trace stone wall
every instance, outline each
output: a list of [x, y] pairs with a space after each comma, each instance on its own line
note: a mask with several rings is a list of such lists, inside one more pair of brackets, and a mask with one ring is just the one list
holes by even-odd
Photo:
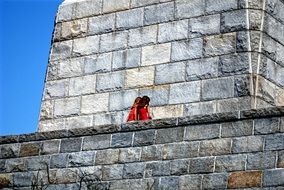
[[162, 118], [188, 116], [204, 113], [214, 113], [283, 105], [284, 89], [283, 19], [284, 5], [282, 0], [131, 0], [77, 0], [64, 2], [60, 7], [57, 14], [51, 50], [42, 103], [38, 131], [44, 131], [75, 128], [106, 124], [118, 124], [124, 122], [128, 111], [137, 96], [148, 95], [151, 99], [152, 113], [154, 118]]
[[[156, 120], [145, 122], [135, 122], [118, 125], [110, 125], [57, 131], [43, 132], [13, 136], [0, 137], [0, 188], [7, 190], [13, 189], [30, 190], [32, 183], [39, 189], [41, 184], [49, 190], [79, 190], [81, 176], [86, 176], [83, 181], [81, 189], [120, 190], [181, 190], [204, 189], [244, 189], [248, 188], [273, 190], [284, 189], [284, 107], [275, 108], [233, 112]], [[47, 172], [50, 176], [48, 181]]]

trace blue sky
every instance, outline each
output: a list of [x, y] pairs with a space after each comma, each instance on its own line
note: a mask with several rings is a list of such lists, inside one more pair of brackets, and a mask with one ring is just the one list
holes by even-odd
[[19, 134], [35, 132], [37, 128], [38, 119], [46, 69], [47, 69], [48, 57], [50, 48], [55, 16], [58, 7], [62, 0], [0, 0], [0, 136], [4, 135]]

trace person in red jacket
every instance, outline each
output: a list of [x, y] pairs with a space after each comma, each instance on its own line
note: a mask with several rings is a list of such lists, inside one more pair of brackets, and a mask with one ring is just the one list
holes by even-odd
[[142, 98], [141, 97], [137, 97], [134, 102], [132, 107], [131, 108], [131, 109], [127, 118], [127, 122], [129, 121], [133, 121], [138, 120], [138, 116], [137, 109], [139, 103]]
[[137, 108], [138, 112], [138, 120], [148, 120], [153, 118], [150, 115], [149, 106], [150, 98], [147, 96], [143, 96], [141, 100], [140, 100]]

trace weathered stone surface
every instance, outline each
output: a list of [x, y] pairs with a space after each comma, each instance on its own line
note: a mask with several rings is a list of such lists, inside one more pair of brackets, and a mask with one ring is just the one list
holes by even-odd
[[77, 152], [81, 150], [82, 138], [69, 138], [67, 139], [62, 139], [61, 142], [60, 149], [60, 153], [71, 152]]
[[220, 129], [220, 124], [211, 124], [207, 125], [196, 125], [190, 126], [185, 128], [184, 139], [185, 140], [189, 140], [189, 141], [193, 140], [210, 139], [217, 138], [219, 137]]
[[118, 163], [119, 155], [119, 149], [107, 149], [105, 150], [100, 150], [96, 152], [96, 156], [95, 161], [96, 165], [111, 164], [113, 164]]
[[235, 75], [240, 74], [249, 73], [249, 54], [247, 53], [243, 53], [241, 54], [237, 54], [225, 55], [220, 57], [219, 68], [218, 67], [219, 72], [219, 76], [224, 76]]
[[142, 147], [141, 160], [142, 161], [147, 161], [158, 160], [162, 159], [162, 145], [153, 145], [151, 146], [146, 146]]
[[214, 157], [204, 157], [202, 158], [198, 158], [190, 159], [189, 164], [189, 173], [209, 173], [213, 172], [214, 168]]
[[[176, 17], [179, 18], [188, 18], [192, 17], [199, 16], [203, 15], [205, 10], [205, 1], [203, 0], [177, 0], [176, 5]], [[192, 11], [187, 11], [190, 10]]]
[[159, 24], [158, 39], [159, 42], [167, 42], [175, 40], [179, 40], [187, 38], [188, 34], [188, 20], [182, 20], [178, 21], [175, 21], [167, 23]]
[[102, 167], [102, 179], [105, 180], [113, 180], [122, 179], [123, 175], [123, 165], [107, 165]]
[[181, 82], [185, 80], [185, 63], [183, 62], [179, 62], [175, 63], [172, 63], [160, 65], [156, 66], [155, 77], [155, 84], [161, 84], [170, 83]]
[[280, 168], [284, 168], [284, 151], [280, 151], [278, 152], [277, 167]]
[[51, 99], [59, 97], [63, 97], [67, 95], [68, 91], [68, 81], [67, 79], [65, 80], [59, 80], [46, 82], [45, 87], [45, 92], [44, 99]]
[[122, 163], [132, 162], [136, 162], [140, 161], [141, 153], [142, 149], [139, 147], [135, 148], [123, 148], [119, 149], [119, 162]]
[[177, 177], [164, 177], [160, 179], [160, 181], [159, 186], [158, 184], [159, 189], [166, 189], [173, 190], [177, 188], [179, 183], [179, 178]]
[[110, 32], [114, 30], [115, 26], [115, 14], [105, 14], [107, 15], [103, 15], [89, 18], [89, 24], [88, 33], [91, 34], [97, 34], [101, 33]]
[[100, 48], [100, 52], [111, 51], [120, 49], [128, 47], [127, 46], [127, 42], [128, 32], [126, 31], [118, 31], [120, 32], [115, 32], [107, 34], [105, 34], [101, 35]]
[[[27, 165], [25, 164], [25, 160], [21, 158], [17, 158], [13, 159], [1, 160], [1, 164], [0, 171], [4, 173], [4, 171], [9, 172], [20, 172], [27, 171]], [[5, 162], [6, 160], [6, 164]]]
[[261, 185], [262, 172], [260, 171], [249, 171], [247, 172], [239, 172], [231, 173], [228, 178], [228, 188], [243, 188], [256, 187], [260, 187]]
[[159, 0], [132, 0], [131, 3], [131, 8], [136, 7], [144, 6], [154, 4], [159, 3]]
[[121, 12], [118, 12], [116, 15], [116, 27], [119, 29], [126, 29], [130, 28], [143, 26], [143, 15], [144, 13], [143, 8], [138, 8], [140, 9], [134, 9]]
[[71, 56], [72, 44], [72, 40], [67, 40], [69, 41], [59, 42], [53, 43], [53, 45], [51, 51], [50, 57], [50, 61], [54, 61], [56, 60], [69, 58]]
[[130, 47], [134, 47], [148, 44], [152, 44], [156, 42], [157, 34], [157, 25], [150, 25], [152, 26], [148, 26], [136, 29], [129, 30], [129, 42], [128, 42]]
[[216, 157], [215, 166], [215, 172], [227, 172], [232, 171], [245, 170], [246, 160], [246, 155], [243, 155], [239, 154], [241, 155], [236, 155], [222, 156], [218, 156]]
[[228, 178], [226, 173], [221, 173], [219, 174], [208, 174], [203, 176], [202, 183], [202, 188], [207, 189], [226, 189], [227, 187], [227, 178]]
[[95, 114], [94, 117], [93, 121], [94, 125], [107, 125], [116, 124], [120, 124], [124, 121], [126, 121], [126, 119], [123, 119], [123, 112], [119, 112], [115, 111], [117, 112], [101, 113]]
[[237, 9], [238, 7], [238, 1], [236, 0], [229, 0], [225, 1], [221, 0], [207, 0], [206, 3], [206, 12], [209, 13], [214, 13], [219, 12], [226, 11], [234, 9]]
[[119, 0], [121, 1], [113, 0], [104, 0], [103, 5], [103, 13], [110, 12], [118, 11], [128, 9], [130, 5], [130, 0]]
[[256, 119], [254, 125], [254, 133], [257, 134], [264, 134], [275, 133], [279, 131], [279, 118], [264, 118], [262, 119]]
[[232, 98], [223, 100], [219, 100], [217, 103], [217, 112], [231, 112], [237, 110], [249, 110], [251, 107], [251, 101], [250, 97], [242, 97], [238, 98]]
[[94, 165], [95, 161], [95, 152], [87, 151], [83, 151], [85, 152], [73, 153], [69, 154], [68, 157], [68, 167], [77, 167], [86, 166], [90, 166]]
[[171, 171], [171, 175], [183, 175], [188, 173], [188, 170], [189, 160], [174, 160], [170, 162]]
[[12, 176], [8, 174], [0, 174], [0, 188], [4, 189], [5, 190], [5, 189], [9, 190], [8, 187], [11, 186], [12, 182], [13, 184], [12, 177]]
[[221, 136], [224, 137], [244, 136], [252, 135], [253, 129], [253, 121], [251, 120], [243, 120], [245, 121], [230, 122], [222, 124]]
[[231, 151], [231, 139], [225, 138], [227, 139], [217, 139], [205, 141], [202, 141], [200, 145], [200, 156], [207, 156], [218, 155], [229, 154]]
[[98, 0], [94, 1], [90, 0], [86, 0], [79, 3], [76, 3], [76, 7], [74, 9], [74, 17], [77, 18], [92, 16], [93, 15], [97, 15], [101, 13], [103, 11], [101, 10], [102, 4], [102, 0]]
[[67, 167], [68, 154], [57, 154], [55, 155], [51, 155], [50, 162], [50, 168], [63, 168]]
[[175, 104], [193, 102], [198, 101], [200, 100], [201, 82], [197, 81], [195, 82], [189, 82], [185, 83], [173, 84], [170, 85], [170, 89], [169, 104]]
[[175, 142], [179, 142], [183, 140], [184, 128], [182, 127], [178, 127], [180, 128], [161, 129], [159, 129], [157, 130], [156, 139], [156, 143], [159, 144]]
[[70, 117], [65, 120], [65, 125], [66, 129], [70, 130], [71, 129], [82, 128], [91, 127], [93, 122], [92, 123], [93, 119], [93, 116], [89, 116], [91, 115], [87, 116], [82, 116], [74, 117]]
[[56, 22], [71, 20], [72, 18], [73, 10], [75, 6], [75, 4], [63, 4], [59, 6], [57, 15], [56, 20]]
[[108, 189], [110, 190], [112, 190], [121, 189], [119, 190], [125, 189], [129, 189], [129, 181], [127, 180], [118, 180], [114, 181], [110, 181], [109, 186], [104, 187]]
[[248, 170], [266, 169], [273, 168], [274, 168], [275, 164], [276, 157], [275, 153], [271, 152], [264, 152], [266, 153], [262, 153], [248, 154], [247, 157], [247, 164], [246, 166]]
[[53, 117], [53, 113], [54, 101], [52, 100], [48, 100], [46, 101], [42, 101], [40, 113], [40, 120], [51, 119]]
[[90, 150], [101, 149], [110, 147], [110, 135], [94, 135], [96, 136], [92, 136], [84, 137], [83, 140], [82, 150]]
[[125, 86], [126, 88], [146, 86], [153, 85], [154, 81], [154, 69], [156, 68], [149, 66], [151, 67], [145, 67], [136, 69], [132, 69], [126, 70], [125, 79]]
[[142, 60], [141, 65], [143, 66], [152, 65], [169, 62], [170, 60], [171, 44], [169, 43], [165, 43], [167, 44], [161, 44], [150, 46], [146, 46], [142, 48]]
[[203, 40], [200, 38], [193, 38], [195, 39], [190, 39], [186, 41], [182, 41], [174, 42], [172, 44], [171, 59], [172, 61], [176, 61], [190, 59], [194, 59], [202, 57], [203, 45]]
[[154, 144], [155, 140], [155, 130], [145, 130], [147, 131], [143, 131], [135, 132], [133, 144], [133, 146], [141, 146], [150, 145]]
[[64, 168], [62, 169], [55, 169], [50, 171], [50, 180], [54, 183], [64, 183], [64, 184], [68, 183], [72, 183], [76, 182], [78, 173], [78, 169], [76, 168]]
[[185, 105], [184, 114], [185, 116], [200, 115], [205, 114], [203, 113], [210, 114], [215, 113], [216, 111], [216, 102], [214, 101], [208, 101], [210, 102], [193, 103], [187, 104]]
[[169, 85], [160, 85], [160, 86], [145, 88], [139, 90], [139, 96], [141, 96], [141, 97], [146, 95], [147, 96], [150, 98], [150, 104], [153, 106], [160, 105], [164, 105], [168, 104], [169, 94]]
[[30, 172], [21, 172], [13, 174], [13, 184], [15, 187], [30, 186], [32, 181], [32, 173]]
[[[113, 91], [118, 90], [122, 88], [124, 83], [124, 73], [123, 71], [119, 71], [117, 72], [102, 74], [97, 75], [97, 83], [96, 88], [98, 92]], [[107, 83], [105, 82], [108, 81]]]
[[138, 178], [142, 178], [144, 174], [145, 163], [128, 163], [130, 164], [125, 164], [123, 170], [123, 178], [126, 179]]
[[141, 48], [132, 48], [134, 49], [129, 49], [121, 51], [117, 51], [113, 53], [113, 59], [112, 68], [116, 70], [116, 69], [120, 69], [131, 68], [140, 66], [141, 56]]
[[89, 37], [74, 39], [73, 50], [73, 54], [76, 55], [86, 55], [96, 53], [100, 52], [99, 51], [99, 43], [100, 37], [98, 36], [89, 36]]
[[48, 156], [34, 156], [36, 157], [32, 157], [25, 159], [25, 164], [26, 166], [28, 171], [34, 170], [38, 171], [36, 170], [46, 170], [49, 164], [50, 157]]
[[59, 152], [59, 148], [60, 140], [46, 140], [48, 141], [43, 141], [42, 146], [40, 152], [41, 155], [50, 154], [58, 153]]
[[263, 186], [267, 187], [268, 186], [280, 186], [284, 184], [284, 177], [283, 179], [284, 173], [284, 169], [276, 169], [272, 170], [265, 170], [263, 174]]
[[87, 75], [89, 76], [85, 76], [76, 78], [71, 78], [69, 82], [69, 94], [70, 96], [74, 96], [84, 94], [95, 93], [96, 91], [96, 75]]
[[85, 73], [87, 74], [98, 73], [111, 71], [112, 53], [107, 53], [103, 54], [99, 54], [99, 55], [85, 57], [84, 70]]
[[252, 88], [251, 87], [252, 79], [250, 77], [252, 76], [246, 75], [238, 75], [240, 76], [235, 76], [234, 82], [235, 84], [234, 83], [235, 96], [238, 97], [251, 95], [253, 92]]
[[284, 144], [283, 137], [284, 139], [284, 134], [276, 134], [274, 135], [270, 135], [265, 137], [265, 145], [264, 150], [280, 150], [284, 149]]
[[183, 105], [171, 105], [169, 106], [157, 107], [153, 107], [152, 110], [153, 115], [152, 118], [159, 119], [166, 118], [179, 117], [183, 116]]
[[81, 20], [76, 20], [68, 22], [63, 22], [61, 27], [61, 37], [64, 39], [68, 39], [76, 37], [80, 37], [85, 36], [85, 35], [87, 32], [87, 24], [88, 20], [86, 19], [79, 19]]
[[247, 17], [246, 10], [242, 9], [243, 10], [239, 10], [223, 13], [222, 12], [221, 19], [221, 32], [229, 32], [234, 31], [243, 30], [247, 28], [247, 24], [246, 17]]
[[228, 34], [224, 34], [218, 35], [205, 37], [204, 42], [204, 55], [207, 56], [214, 56], [223, 54], [234, 53], [236, 48], [236, 34], [234, 33], [226, 33]]
[[39, 155], [40, 147], [42, 146], [40, 142], [31, 142], [29, 143], [25, 143], [21, 144], [19, 156], [21, 157], [30, 156], [34, 156]]
[[79, 57], [81, 58], [77, 58], [61, 61], [58, 64], [58, 77], [62, 78], [71, 77], [81, 76], [83, 74], [83, 70], [84, 58], [83, 58]]
[[206, 16], [195, 18], [190, 19], [189, 22], [189, 37], [200, 37], [200, 36], [216, 34], [220, 33], [220, 15], [213, 15], [211, 16]]
[[197, 189], [201, 189], [202, 176], [200, 175], [183, 175], [185, 176], [181, 176], [179, 180], [179, 186], [180, 190]]
[[115, 134], [112, 134], [111, 141], [111, 147], [125, 147], [130, 146], [132, 145], [133, 135], [135, 134], [131, 133], [119, 133]]
[[80, 108], [80, 97], [71, 97], [73, 98], [56, 99], [55, 102], [54, 111], [54, 115], [55, 117], [64, 116], [75, 115], [79, 114]]
[[250, 136], [246, 137], [241, 137], [233, 139], [232, 150], [233, 153], [250, 152], [262, 151], [263, 147], [263, 138], [259, 136]]
[[233, 78], [219, 78], [221, 79], [217, 79], [207, 80], [203, 81], [201, 89], [202, 99], [204, 100], [208, 100], [217, 99], [234, 97], [234, 82]]
[[[199, 143], [197, 142], [183, 142], [181, 143], [177, 143], [165, 144], [163, 147], [163, 152], [162, 158], [166, 160], [169, 159], [179, 159], [195, 157], [198, 155]], [[186, 150], [188, 151], [185, 151]]]
[[40, 132], [47, 131], [62, 130], [66, 129], [65, 128], [64, 120], [62, 119], [52, 119], [54, 120], [49, 120], [41, 121], [39, 122], [38, 131], [42, 131]]
[[[130, 180], [129, 183], [129, 189], [142, 190], [148, 189], [154, 187], [154, 179], [148, 178], [149, 179], [144, 179]], [[138, 0], [140, 1], [142, 0]]]
[[156, 5], [148, 6], [150, 7], [145, 7], [144, 22], [145, 25], [148, 25], [163, 22], [169, 21], [174, 19], [174, 4], [173, 2], [169, 2], [169, 3], [160, 4]]
[[149, 162], [146, 164], [145, 173], [145, 177], [149, 177], [164, 176], [170, 175], [170, 162], [168, 161], [158, 161], [154, 162]]
[[85, 114], [95, 113], [100, 112], [107, 111], [108, 109], [109, 94], [107, 93], [100, 93], [102, 94], [97, 94], [85, 96], [82, 97], [81, 112]]

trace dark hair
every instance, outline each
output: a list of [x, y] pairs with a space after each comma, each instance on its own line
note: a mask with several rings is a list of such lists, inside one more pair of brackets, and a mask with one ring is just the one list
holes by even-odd
[[137, 97], [134, 102], [133, 105], [133, 106], [141, 101], [142, 98], [141, 97]]
[[143, 96], [141, 100], [140, 100], [138, 105], [139, 107], [143, 107], [147, 105], [149, 105], [150, 99], [148, 96]]

